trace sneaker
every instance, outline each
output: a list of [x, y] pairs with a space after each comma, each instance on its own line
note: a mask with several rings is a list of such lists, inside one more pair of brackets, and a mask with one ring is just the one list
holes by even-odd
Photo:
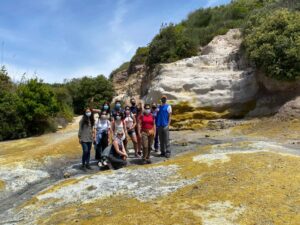
[[171, 153], [166, 153], [165, 156], [166, 158], [170, 158], [171, 157]]
[[98, 163], [98, 167], [103, 167], [103, 164], [100, 160]]
[[107, 161], [103, 161], [103, 166], [107, 166], [108, 165]]
[[90, 170], [94, 170], [89, 166], [91, 165], [86, 165], [86, 169]]

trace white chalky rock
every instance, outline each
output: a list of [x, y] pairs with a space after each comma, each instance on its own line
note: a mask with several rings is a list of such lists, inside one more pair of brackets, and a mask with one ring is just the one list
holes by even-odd
[[239, 53], [241, 43], [240, 32], [237, 28], [229, 31], [226, 35], [217, 36], [202, 50], [202, 55], [181, 60], [173, 63], [163, 64], [154, 78], [151, 83], [148, 93], [144, 98], [145, 102], [157, 101], [163, 93], [176, 102], [190, 102], [196, 107], [226, 108], [237, 104], [246, 103], [252, 100], [257, 93], [258, 87], [253, 69], [244, 64]]

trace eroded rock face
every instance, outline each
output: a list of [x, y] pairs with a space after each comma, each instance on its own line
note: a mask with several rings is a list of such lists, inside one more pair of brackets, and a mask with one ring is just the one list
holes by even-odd
[[163, 93], [168, 96], [170, 100], [174, 100], [175, 103], [180, 102], [189, 102], [193, 107], [208, 108], [216, 110], [232, 108], [238, 104], [242, 104], [247, 103], [255, 98], [258, 88], [255, 76], [254, 70], [246, 64], [240, 51], [241, 39], [239, 29], [232, 29], [225, 35], [215, 37], [202, 51], [202, 55], [178, 61], [173, 63], [160, 65], [157, 69], [156, 74], [152, 74], [153, 80], [149, 84], [149, 88], [145, 83], [143, 89], [148, 89], [148, 93], [144, 97], [144, 101], [149, 102], [158, 100]]
[[132, 72], [130, 75], [126, 69], [115, 74], [114, 73], [113, 79], [114, 89], [116, 93], [116, 96], [113, 101], [116, 100], [121, 100], [127, 102], [129, 102], [130, 97], [134, 97], [138, 99], [140, 98], [141, 86], [142, 79], [146, 72], [145, 71], [145, 65], [137, 65], [133, 67]]

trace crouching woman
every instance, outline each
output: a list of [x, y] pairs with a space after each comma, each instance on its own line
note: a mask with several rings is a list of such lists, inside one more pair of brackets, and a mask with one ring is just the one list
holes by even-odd
[[108, 157], [108, 159], [113, 169], [119, 169], [127, 165], [127, 160], [128, 156], [125, 149], [123, 142], [123, 136], [124, 134], [123, 129], [118, 129], [117, 132], [117, 134], [113, 141], [110, 153]]

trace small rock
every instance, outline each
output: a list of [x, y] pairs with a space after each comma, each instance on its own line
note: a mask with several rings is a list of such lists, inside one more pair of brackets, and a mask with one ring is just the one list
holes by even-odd
[[72, 177], [71, 176], [71, 174], [67, 172], [65, 173], [63, 174], [65, 175], [63, 175], [65, 179]]

